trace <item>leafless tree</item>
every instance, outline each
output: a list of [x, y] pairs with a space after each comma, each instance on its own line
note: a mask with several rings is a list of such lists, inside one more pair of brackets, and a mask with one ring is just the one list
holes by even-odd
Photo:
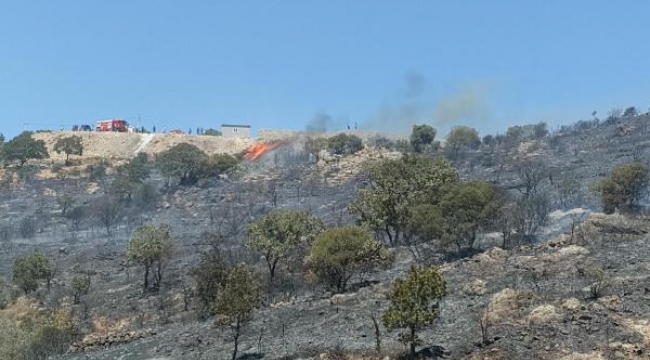
[[117, 225], [122, 214], [122, 207], [120, 203], [114, 199], [108, 196], [104, 196], [94, 203], [94, 214], [97, 220], [105, 227], [107, 235], [112, 235], [113, 228]]

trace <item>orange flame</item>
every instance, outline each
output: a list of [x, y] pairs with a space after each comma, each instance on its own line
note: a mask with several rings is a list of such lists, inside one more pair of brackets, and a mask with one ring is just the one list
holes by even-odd
[[280, 147], [287, 144], [285, 142], [278, 142], [274, 143], [261, 143], [253, 145], [249, 148], [244, 156], [245, 160], [253, 161], [258, 159], [267, 153]]

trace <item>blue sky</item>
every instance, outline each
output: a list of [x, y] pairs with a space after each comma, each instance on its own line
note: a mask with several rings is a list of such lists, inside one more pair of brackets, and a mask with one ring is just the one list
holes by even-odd
[[335, 1], [103, 1], [17, 1], [0, 3], [0, 131], [12, 137], [28, 122], [28, 129], [68, 127], [105, 118], [125, 118], [133, 124], [159, 128], [217, 127], [222, 123], [245, 123], [257, 128], [304, 129], [313, 118], [325, 119], [330, 129], [340, 129], [351, 123], [366, 129], [404, 131], [414, 123], [431, 123], [444, 134], [451, 125], [466, 124], [477, 127], [483, 133], [502, 131], [509, 125], [546, 121], [553, 126], [589, 117], [595, 109], [602, 118], [610, 108], [634, 105], [644, 112], [650, 107], [650, 76], [647, 17], [650, 13], [650, 1], [460, 1]]

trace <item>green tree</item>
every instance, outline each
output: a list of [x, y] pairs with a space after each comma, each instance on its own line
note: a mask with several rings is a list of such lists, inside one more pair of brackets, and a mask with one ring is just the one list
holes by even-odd
[[237, 266], [231, 270], [224, 285], [221, 289], [214, 305], [214, 312], [221, 315], [224, 323], [230, 327], [234, 343], [234, 347], [232, 356], [232, 360], [236, 360], [238, 350], [239, 340], [243, 327], [251, 321], [253, 316], [253, 311], [260, 307], [261, 301], [259, 287], [252, 271], [246, 266]]
[[138, 263], [144, 267], [144, 277], [143, 288], [145, 292], [149, 287], [149, 274], [153, 271], [153, 279], [152, 284], [154, 292], [159, 289], [163, 273], [163, 269], [165, 262], [173, 256], [174, 248], [169, 229], [166, 225], [156, 226], [149, 225], [139, 227], [127, 245], [127, 256], [128, 260]]
[[125, 164], [116, 168], [117, 173], [113, 182], [111, 185], [111, 191], [112, 193], [121, 197], [125, 197], [130, 201], [134, 192], [150, 174], [150, 170], [148, 166], [148, 157], [146, 153], [139, 153], [137, 156], [131, 159]]
[[459, 183], [451, 186], [442, 198], [438, 206], [441, 219], [437, 224], [441, 225], [440, 236], [444, 244], [455, 244], [459, 253], [465, 249], [472, 249], [480, 230], [490, 227], [497, 217], [501, 207], [501, 203], [498, 198], [496, 188], [488, 183], [477, 181], [478, 182]]
[[8, 142], [2, 147], [3, 158], [8, 161], [17, 161], [21, 167], [24, 166], [27, 161], [31, 159], [41, 159], [48, 158], [49, 156], [44, 140], [35, 140], [32, 136], [32, 132], [25, 131]]
[[422, 343], [417, 334], [421, 329], [432, 324], [439, 315], [439, 302], [446, 294], [446, 283], [442, 275], [434, 268], [418, 269], [412, 266], [407, 279], [398, 279], [388, 297], [391, 303], [389, 308], [382, 317], [383, 322], [389, 332], [399, 329], [406, 329], [407, 331], [400, 334], [399, 341], [410, 346], [410, 354], [412, 360], [416, 358], [416, 346]]
[[264, 217], [249, 227], [249, 238], [246, 246], [262, 253], [269, 269], [270, 279], [272, 284], [275, 277], [277, 264], [291, 255], [303, 243], [310, 244], [317, 235], [324, 229], [324, 225], [320, 219], [305, 211], [287, 210], [275, 211]]
[[156, 165], [161, 172], [163, 174], [169, 178], [178, 178], [181, 185], [191, 185], [197, 182], [201, 171], [204, 167], [205, 162], [209, 157], [201, 150], [193, 145], [185, 143], [180, 143], [167, 150], [160, 153], [156, 156]]
[[90, 287], [91, 283], [91, 279], [89, 274], [78, 274], [73, 277], [71, 282], [71, 286], [73, 293], [73, 304], [79, 304], [81, 296], [88, 294]]
[[226, 282], [230, 269], [228, 265], [220, 255], [214, 252], [210, 252], [202, 255], [201, 259], [198, 265], [191, 271], [191, 275], [196, 284], [196, 293], [205, 309], [211, 311], [212, 304], [216, 301], [220, 289]]
[[216, 154], [211, 156], [204, 162], [203, 167], [200, 173], [200, 177], [204, 178], [217, 177], [222, 174], [225, 173], [239, 164], [239, 160], [233, 156], [229, 154]]
[[352, 203], [349, 208], [350, 212], [358, 216], [359, 223], [368, 227], [375, 231], [385, 234], [390, 244], [399, 244], [402, 235], [407, 226], [409, 207], [424, 203], [435, 204], [440, 200], [446, 186], [458, 181], [458, 175], [455, 169], [446, 160], [438, 160], [412, 154], [404, 154], [400, 159], [386, 159], [366, 164], [363, 169], [363, 174], [368, 180], [368, 187], [361, 189], [359, 195]]
[[316, 237], [312, 247], [311, 254], [305, 259], [311, 273], [320, 281], [334, 288], [339, 292], [345, 291], [350, 279], [356, 274], [365, 272], [381, 264], [389, 261], [390, 257], [388, 252], [383, 249], [381, 243], [365, 230], [358, 227], [346, 227], [328, 230]]
[[362, 139], [355, 135], [349, 135], [345, 133], [340, 133], [328, 139], [328, 147], [331, 152], [338, 155], [351, 154], [355, 153], [363, 149], [363, 144]]
[[414, 125], [412, 131], [410, 138], [410, 144], [413, 149], [415, 153], [422, 153], [426, 151], [427, 147], [431, 147], [434, 143], [435, 137], [437, 133], [436, 129], [428, 125], [425, 124], [421, 125]]
[[53, 150], [58, 153], [65, 153], [66, 157], [65, 160], [65, 164], [69, 166], [69, 155], [76, 155], [81, 156], [83, 153], [83, 149], [82, 138], [78, 136], [74, 135], [69, 137], [60, 138], [56, 141], [54, 145]]
[[13, 278], [14, 283], [17, 285], [27, 294], [37, 290], [39, 281], [44, 280], [48, 280], [48, 289], [49, 287], [49, 281], [51, 278], [52, 271], [50, 265], [49, 259], [43, 254], [37, 252], [26, 256], [17, 258], [14, 261]]
[[600, 182], [596, 186], [595, 190], [600, 196], [605, 213], [612, 213], [617, 209], [623, 211], [632, 211], [638, 208], [638, 204], [648, 189], [649, 171], [645, 165], [640, 163], [635, 163], [624, 165], [614, 169], [608, 178]]
[[466, 150], [475, 150], [480, 146], [481, 142], [478, 132], [476, 129], [465, 126], [454, 126], [451, 130], [446, 140], [446, 147], [450, 153], [452, 159], [457, 160], [461, 151]]

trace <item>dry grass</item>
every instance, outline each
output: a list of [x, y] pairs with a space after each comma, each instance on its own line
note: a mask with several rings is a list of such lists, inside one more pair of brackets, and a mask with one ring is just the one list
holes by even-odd
[[533, 293], [529, 291], [518, 291], [508, 288], [506, 288], [494, 295], [492, 300], [489, 305], [489, 311], [486, 313], [487, 319], [490, 323], [494, 324], [516, 319], [520, 318], [520, 310], [532, 303], [535, 297]]
[[527, 318], [530, 324], [540, 324], [554, 322], [558, 321], [562, 318], [560, 314], [555, 306], [549, 304], [545, 304], [538, 307], [531, 311]]
[[596, 351], [589, 353], [585, 354], [579, 353], [573, 353], [563, 357], [559, 359], [561, 360], [605, 360], [605, 358], [602, 353]]

